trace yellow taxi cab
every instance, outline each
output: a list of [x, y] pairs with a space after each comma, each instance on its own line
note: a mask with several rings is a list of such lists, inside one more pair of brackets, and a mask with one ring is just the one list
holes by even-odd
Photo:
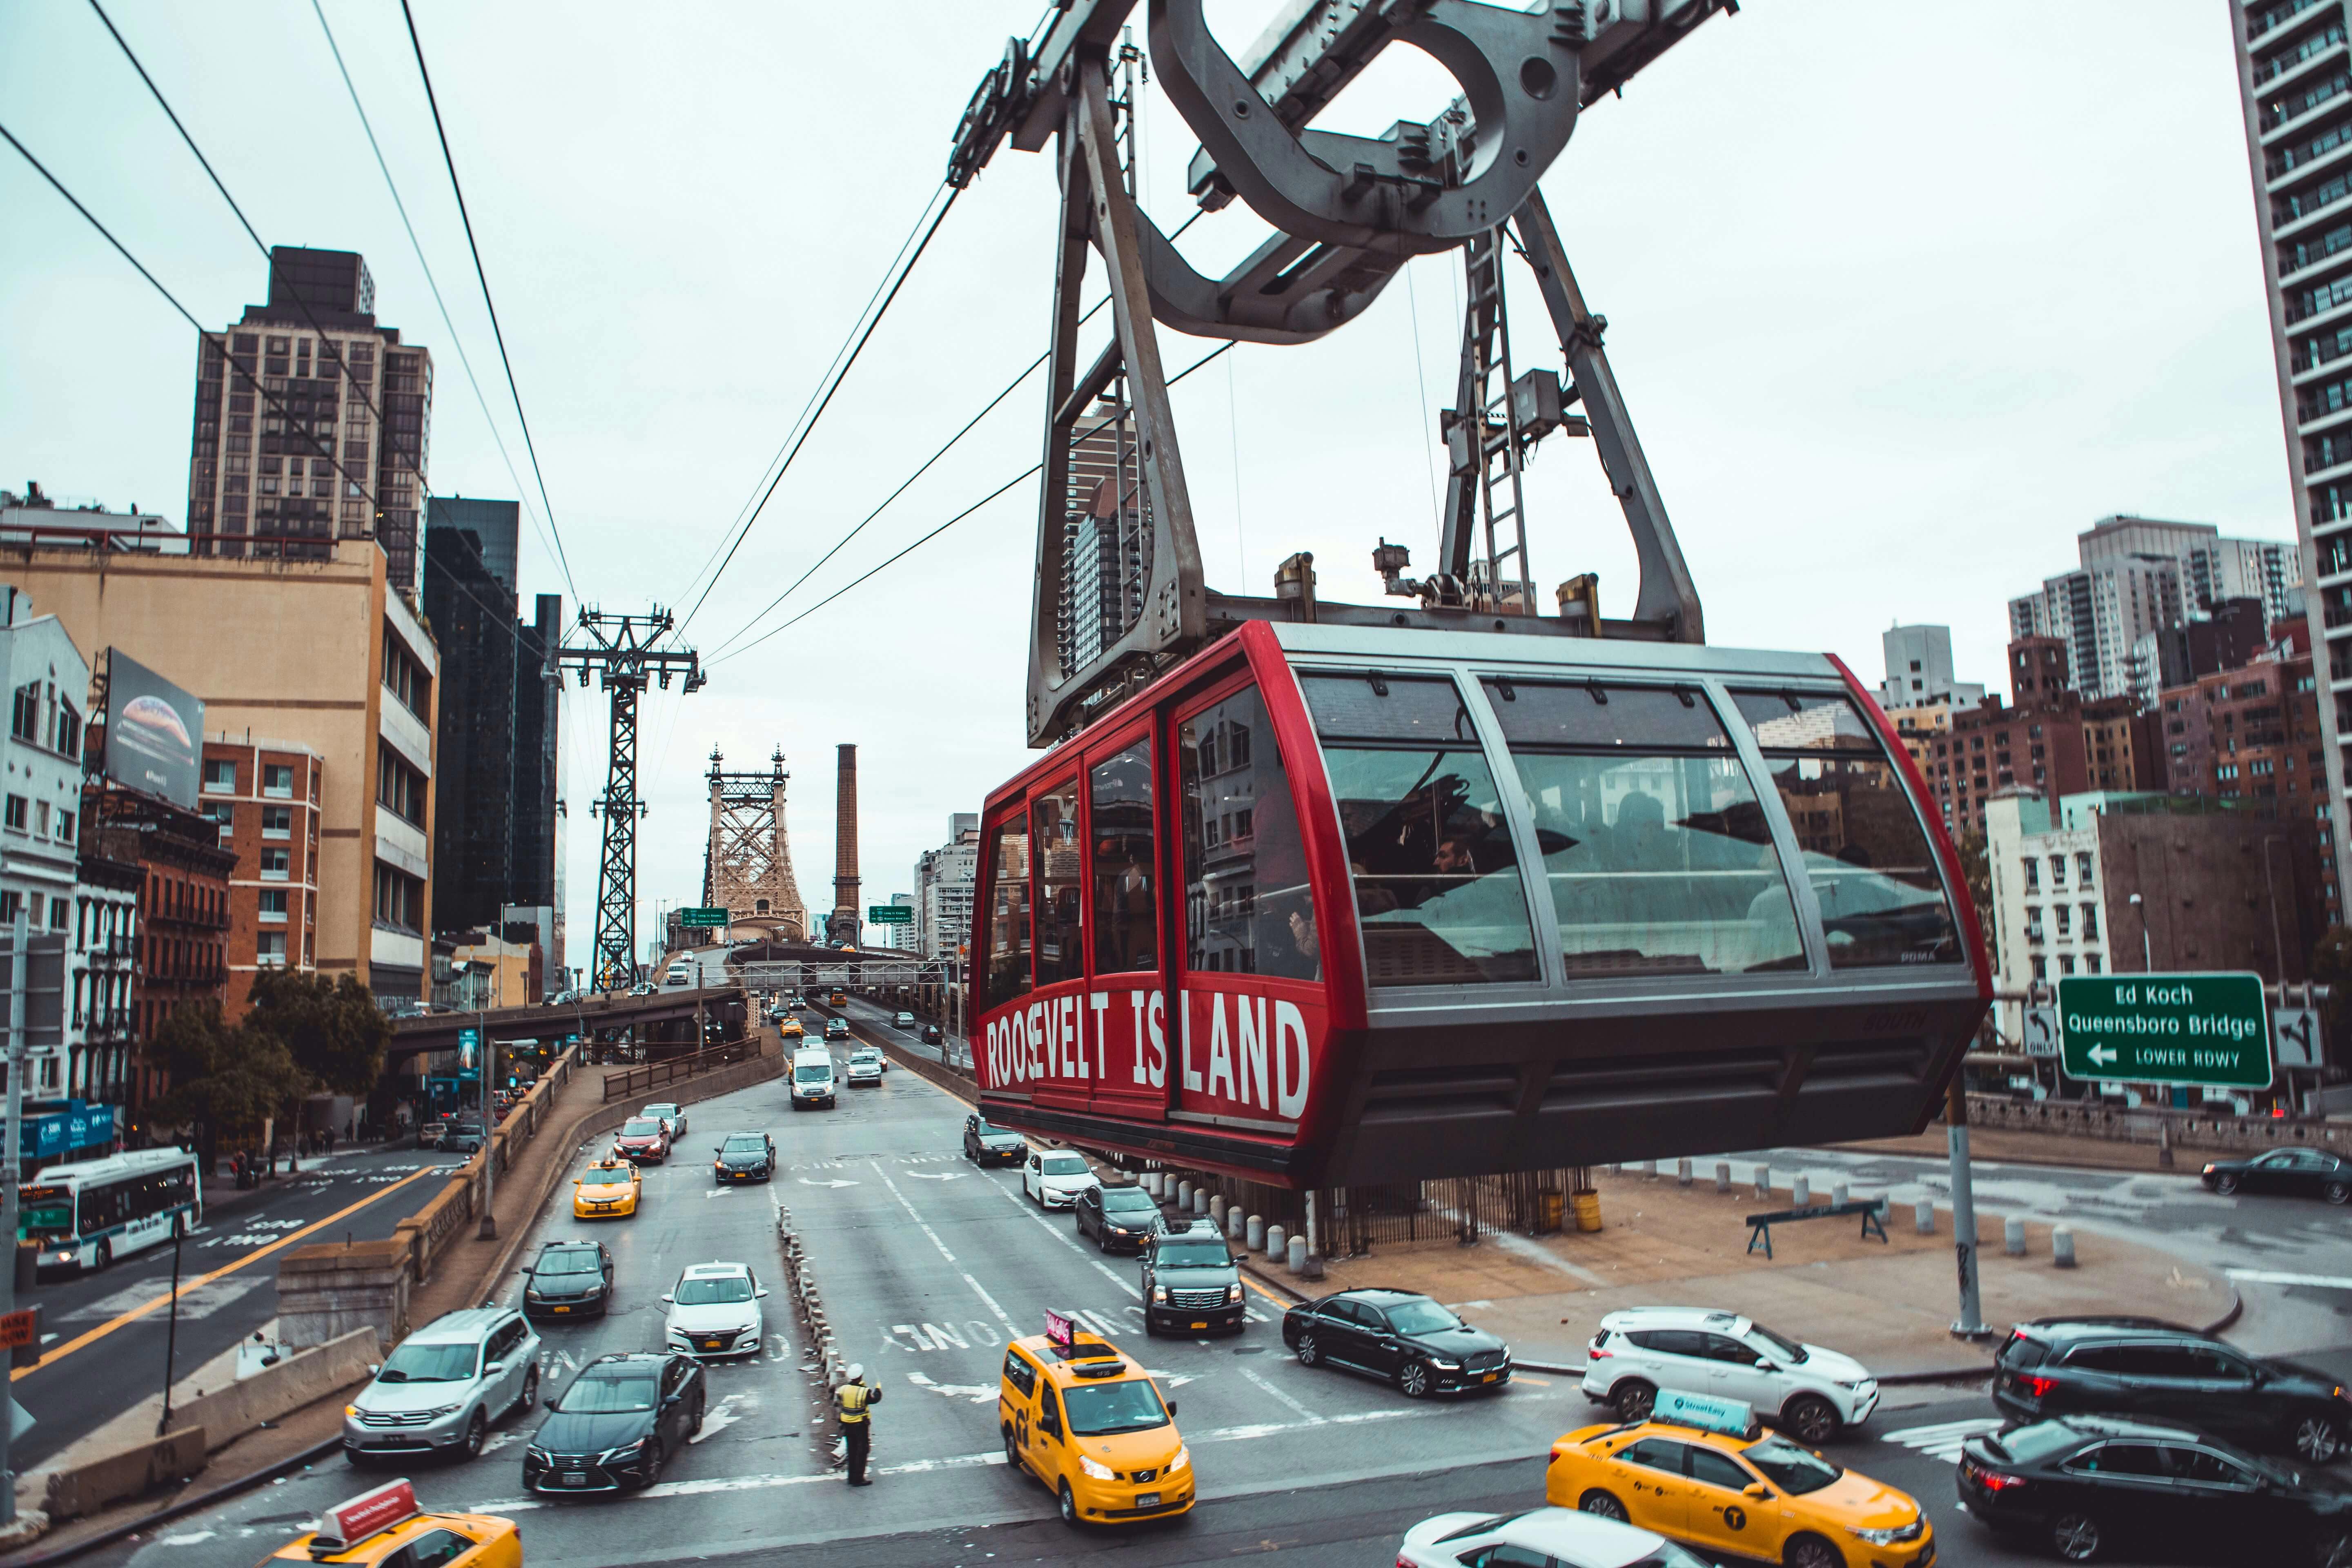
[[783, 1038], [795, 1038], [803, 1037], [804, 1033], [803, 1027], [796, 1017], [785, 1016], [779, 1025], [780, 1037]]
[[613, 1217], [634, 1215], [637, 1210], [642, 1186], [642, 1173], [633, 1162], [607, 1159], [587, 1166], [585, 1175], [576, 1179], [572, 1211], [578, 1218]]
[[322, 1511], [319, 1530], [296, 1539], [259, 1566], [268, 1568], [278, 1562], [367, 1565], [373, 1568], [521, 1568], [523, 1556], [519, 1528], [512, 1520], [484, 1514], [423, 1512], [419, 1508], [410, 1481], [402, 1479]]
[[1177, 1405], [1162, 1399], [1150, 1374], [1105, 1339], [1076, 1331], [1068, 1316], [1048, 1311], [1045, 1334], [1014, 1340], [1007, 1348], [1000, 1386], [999, 1416], [1006, 1455], [1014, 1474], [1032, 1473], [1055, 1494], [1062, 1520], [1068, 1524], [1124, 1522], [1187, 1513], [1196, 1499], [1189, 1453], [1173, 1422]]
[[1836, 1464], [1777, 1433], [1765, 1433], [1748, 1405], [1738, 1401], [1660, 1389], [1648, 1422], [1589, 1426], [1568, 1434], [1552, 1445], [1546, 1478], [1546, 1501], [1622, 1521], [1703, 1549], [1794, 1568], [1930, 1568], [1937, 1556], [1932, 1527], [1916, 1500]]

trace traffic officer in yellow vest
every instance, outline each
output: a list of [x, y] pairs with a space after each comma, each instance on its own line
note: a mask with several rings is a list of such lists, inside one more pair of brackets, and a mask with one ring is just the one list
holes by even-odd
[[835, 1392], [835, 1413], [845, 1436], [849, 1484], [856, 1487], [870, 1484], [866, 1473], [870, 1445], [871, 1426], [870, 1407], [883, 1397], [881, 1389], [866, 1385], [862, 1363], [849, 1366], [844, 1382]]

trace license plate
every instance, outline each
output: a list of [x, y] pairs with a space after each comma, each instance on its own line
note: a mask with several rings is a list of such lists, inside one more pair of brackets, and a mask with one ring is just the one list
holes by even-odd
[[717, 1339], [709, 1339], [702, 1342], [703, 1348], [711, 1351], [716, 1351], [722, 1348], [721, 1342]]
[[586, 1473], [582, 1471], [568, 1471], [562, 1473], [561, 1479], [562, 1484], [569, 1486], [584, 1486], [587, 1481]]
[[1209, 1326], [1205, 1321], [1196, 1321], [1190, 1324], [1191, 1329], [1202, 1330]]
[[1482, 1381], [1486, 1383], [1495, 1383], [1499, 1376], [1499, 1373], [1489, 1373], [1483, 1375]]
[[571, 1307], [559, 1305], [552, 1308], [552, 1311], [559, 1314], [567, 1313], [572, 1310]]
[[1135, 1506], [1139, 1508], [1153, 1508], [1160, 1505], [1161, 1500], [1161, 1493], [1155, 1491], [1137, 1494]]

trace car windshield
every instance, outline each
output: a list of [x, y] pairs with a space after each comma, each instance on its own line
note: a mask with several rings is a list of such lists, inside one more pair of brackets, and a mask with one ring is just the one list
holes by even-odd
[[795, 1068], [794, 1078], [799, 1082], [820, 1082], [831, 1078], [831, 1068], [824, 1064], [806, 1064]]
[[1809, 1359], [1808, 1353], [1801, 1345], [1759, 1324], [1751, 1322], [1748, 1331], [1748, 1338], [1753, 1342], [1759, 1342], [1792, 1364], [1801, 1364]]
[[976, 1128], [977, 1134], [983, 1138], [1004, 1140], [1017, 1140], [1021, 1135], [1015, 1131], [992, 1123], [981, 1121]]
[[558, 1411], [569, 1414], [609, 1414], [647, 1412], [655, 1407], [657, 1381], [649, 1375], [583, 1375], [576, 1380], [559, 1401]]
[[681, 1307], [748, 1301], [752, 1299], [752, 1288], [749, 1280], [741, 1277], [716, 1277], [681, 1279], [675, 1292], [676, 1303]]
[[2084, 1443], [2084, 1434], [2061, 1421], [2049, 1421], [2017, 1427], [1986, 1439], [1987, 1447], [1995, 1455], [2019, 1464], [2033, 1464]]
[[1157, 1212], [1157, 1202], [1139, 1187], [1116, 1187], [1104, 1190], [1101, 1202], [1107, 1211], [1147, 1213]]
[[656, 1103], [646, 1107], [641, 1114], [647, 1117], [661, 1118], [670, 1118], [678, 1115], [679, 1108], [676, 1103]]
[[477, 1362], [477, 1347], [469, 1343], [421, 1344], [412, 1342], [394, 1349], [377, 1378], [383, 1383], [439, 1382], [463, 1381], [473, 1377]]
[[1045, 1155], [1041, 1163], [1042, 1173], [1050, 1175], [1083, 1175], [1088, 1173], [1089, 1168], [1082, 1156], [1073, 1153], [1057, 1152]]
[[1152, 1383], [1144, 1379], [1129, 1379], [1118, 1382], [1069, 1387], [1063, 1392], [1071, 1433], [1076, 1436], [1102, 1436], [1150, 1428], [1166, 1424], [1170, 1419]]
[[601, 1163], [588, 1168], [584, 1182], [590, 1185], [629, 1184], [635, 1167]]
[[1743, 1458], [1791, 1496], [1809, 1494], [1830, 1485], [1843, 1473], [1842, 1469], [1780, 1436], [1771, 1434], [1745, 1449]]
[[1385, 1310], [1395, 1331], [1407, 1335], [1440, 1331], [1463, 1326], [1460, 1318], [1433, 1301], [1420, 1300], [1391, 1305]]
[[639, 1117], [631, 1119], [625, 1122], [622, 1130], [622, 1136], [631, 1138], [657, 1136], [662, 1131], [662, 1123], [658, 1119]]
[[724, 1145], [724, 1152], [731, 1153], [765, 1153], [765, 1140], [756, 1135], [739, 1135], [728, 1138]]
[[541, 1255], [535, 1268], [536, 1276], [541, 1276], [599, 1272], [596, 1254], [587, 1248], [568, 1248], [561, 1250], [550, 1249]]
[[1232, 1267], [1231, 1254], [1221, 1241], [1186, 1242], [1176, 1245], [1164, 1241], [1156, 1248], [1155, 1257], [1158, 1267], [1165, 1268], [1220, 1268]]

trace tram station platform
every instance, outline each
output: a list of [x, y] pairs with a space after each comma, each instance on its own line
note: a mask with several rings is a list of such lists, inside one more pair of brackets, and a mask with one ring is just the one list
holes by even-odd
[[[1715, 1192], [1710, 1162], [1689, 1188], [1674, 1176], [1596, 1172], [1604, 1229], [1535, 1239], [1491, 1231], [1469, 1247], [1447, 1239], [1380, 1246], [1369, 1256], [1327, 1262], [1325, 1280], [1304, 1288], [1315, 1294], [1371, 1285], [1426, 1293], [1509, 1341], [1519, 1362], [1578, 1369], [1603, 1315], [1631, 1306], [1666, 1304], [1738, 1310], [1785, 1334], [1853, 1355], [1884, 1379], [1965, 1373], [1985, 1364], [2012, 1321], [2067, 1313], [2147, 1313], [2204, 1328], [2230, 1314], [2236, 1298], [2223, 1277], [2147, 1247], [2076, 1229], [2076, 1268], [2054, 1267], [2049, 1223], [2028, 1222], [2025, 1257], [2006, 1257], [2001, 1216], [1979, 1215], [1982, 1315], [1996, 1335], [1979, 1349], [1948, 1333], [1958, 1306], [1950, 1213], [1938, 1208], [1936, 1235], [1916, 1235], [1911, 1207], [1896, 1204], [1886, 1216], [1887, 1242], [1859, 1238], [1851, 1222], [1824, 1220], [1774, 1227], [1776, 1258], [1746, 1253], [1746, 1214], [1785, 1205], [1789, 1171], [1775, 1173], [1783, 1189], [1760, 1201], [1748, 1183], [1753, 1165], [1738, 1165], [1730, 1193]], [[1295, 1294], [1304, 1284], [1258, 1258], [1252, 1268], [1260, 1279]]]

